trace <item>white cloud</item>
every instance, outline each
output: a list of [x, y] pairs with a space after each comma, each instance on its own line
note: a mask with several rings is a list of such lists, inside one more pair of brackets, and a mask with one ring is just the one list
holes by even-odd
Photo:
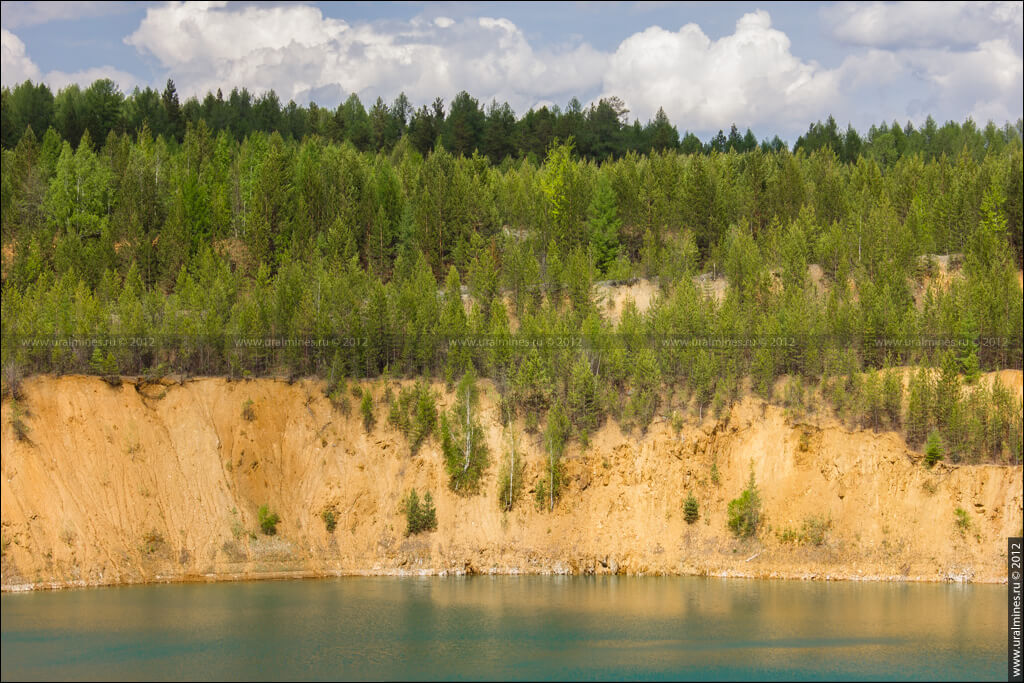
[[28, 57], [24, 43], [15, 35], [6, 29], [0, 29], [0, 70], [3, 85], [14, 85], [24, 82], [27, 78], [37, 82], [40, 76], [40, 72], [36, 64]]
[[481, 18], [456, 21], [446, 17], [377, 26], [370, 24], [351, 25], [342, 20], [324, 17], [318, 8], [303, 5], [229, 7], [223, 3], [174, 3], [149, 9], [140, 26], [124, 42], [152, 55], [168, 70], [182, 94], [199, 94], [225, 86], [243, 85], [257, 91], [273, 89], [284, 99], [304, 100], [312, 93], [333, 85], [358, 94], [366, 103], [379, 95], [389, 99], [404, 90], [413, 102], [428, 102], [438, 95], [450, 98], [462, 89], [486, 102], [493, 98], [510, 103], [519, 113], [545, 97], [559, 97], [598, 87], [607, 57], [584, 43], [569, 51], [534, 50], [518, 27], [504, 19]]
[[953, 52], [945, 50], [924, 50], [903, 52], [902, 56], [921, 77], [933, 83], [947, 94], [979, 97], [1000, 92], [1010, 95], [1015, 89], [1017, 93], [1016, 99], [1019, 103], [1024, 73], [1024, 64], [1005, 39], [981, 42], [973, 51]]
[[768, 12], [758, 11], [743, 16], [737, 23], [735, 33], [712, 42], [696, 24], [688, 24], [675, 33], [653, 26], [624, 40], [611, 58], [604, 84], [604, 92], [621, 96], [634, 115], [642, 120], [652, 117], [660, 105], [679, 127], [704, 130], [726, 126], [733, 121], [741, 126], [792, 125], [805, 122], [835, 100], [838, 94], [836, 74], [812, 62], [802, 61], [791, 53], [789, 37], [772, 27]]
[[132, 4], [125, 2], [60, 2], [51, 0], [46, 2], [3, 2], [3, 26], [12, 29], [43, 24], [53, 21], [68, 20], [133, 12]]
[[126, 91], [140, 83], [139, 79], [129, 73], [110, 66], [93, 67], [71, 73], [54, 70], [42, 75], [37, 65], [29, 58], [24, 44], [16, 35], [5, 29], [0, 29], [2, 53], [2, 85], [12, 86], [22, 83], [27, 79], [45, 82], [55, 92], [72, 83], [87, 86], [97, 79], [109, 78]]
[[1024, 24], [1024, 5], [1019, 2], [940, 2], [860, 3], [844, 2], [822, 10], [822, 16], [836, 37], [845, 42], [857, 45], [894, 48], [963, 47], [998, 38], [1013, 40], [1020, 49]]
[[[982, 124], [991, 118], [998, 124], [1021, 117], [1021, 104], [1024, 99], [1024, 65], [1018, 44], [1020, 40], [1020, 4], [1016, 8], [1016, 14], [1003, 4], [989, 3], [969, 7], [940, 3], [934, 5], [935, 17], [914, 14], [933, 5], [895, 7], [878, 4], [865, 7], [852, 27], [844, 29], [851, 34], [858, 33], [867, 42], [869, 32], [865, 27], [874, 22], [887, 26], [872, 33], [879, 46], [902, 36], [900, 25], [912, 16], [920, 18], [921, 29], [899, 49], [874, 48], [848, 56], [837, 71], [843, 91], [855, 94], [850, 100], [852, 108], [861, 110], [869, 121], [908, 117], [919, 124], [929, 113], [939, 120], [961, 120], [969, 115]], [[987, 17], [997, 17], [985, 31], [978, 20], [972, 23], [979, 9], [985, 9]], [[942, 22], [949, 22], [952, 27], [962, 26], [962, 35], [955, 41], [942, 32], [950, 30]], [[1003, 29], [1015, 21], [1017, 26], [1014, 36], [1008, 37]], [[887, 13], [897, 18], [889, 26]], [[842, 6], [844, 12], [857, 10]]]
[[44, 79], [51, 89], [56, 92], [68, 85], [74, 83], [85, 88], [95, 81], [101, 79], [111, 79], [123, 92], [128, 93], [136, 86], [145, 86], [135, 75], [108, 65], [98, 67], [93, 67], [69, 73], [57, 70], [48, 72]]

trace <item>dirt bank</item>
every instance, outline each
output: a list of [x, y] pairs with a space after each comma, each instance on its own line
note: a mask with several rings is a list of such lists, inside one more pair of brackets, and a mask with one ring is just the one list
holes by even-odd
[[[10, 400], [2, 407], [2, 590], [174, 580], [203, 580], [303, 575], [470, 572], [537, 573], [673, 573], [771, 577], [1005, 581], [1006, 536], [1022, 533], [1022, 467], [925, 467], [897, 434], [849, 430], [829, 418], [789, 421], [783, 411], [750, 398], [735, 406], [728, 420], [686, 424], [679, 437], [666, 421], [658, 419], [645, 436], [622, 434], [614, 423], [605, 424], [585, 451], [572, 445], [567, 461], [568, 488], [553, 513], [536, 510], [530, 490], [543, 472], [543, 456], [538, 437], [519, 432], [528, 490], [511, 514], [500, 511], [496, 501], [497, 460], [505, 455], [508, 441], [497, 419], [493, 389], [485, 388], [483, 405], [492, 461], [481, 495], [463, 499], [448, 490], [438, 446], [432, 439], [412, 457], [403, 437], [386, 425], [386, 407], [378, 403], [376, 429], [365, 435], [355, 401], [348, 417], [332, 407], [318, 382], [197, 380], [168, 387], [109, 386], [95, 377], [35, 377], [24, 384], [28, 442], [15, 436]], [[736, 541], [726, 528], [726, 507], [745, 485], [751, 466], [765, 501], [766, 524], [757, 539]], [[407, 539], [399, 501], [412, 487], [435, 496], [438, 531]], [[798, 530], [811, 514], [832, 519], [821, 545], [780, 540], [784, 529]], [[258, 533], [257, 508], [264, 503], [281, 516], [276, 537]], [[690, 490], [699, 498], [700, 519], [687, 525], [681, 503]], [[325, 506], [337, 510], [337, 529], [329, 534], [320, 515]], [[957, 526], [955, 508], [967, 510], [968, 529]], [[252, 421], [243, 417], [243, 404], [252, 400]], [[373, 384], [378, 402], [384, 387]]]

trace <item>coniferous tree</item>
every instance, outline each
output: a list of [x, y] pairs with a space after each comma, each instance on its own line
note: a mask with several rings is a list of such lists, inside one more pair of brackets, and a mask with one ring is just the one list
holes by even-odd
[[599, 180], [588, 209], [589, 233], [590, 246], [594, 256], [595, 264], [601, 273], [607, 273], [613, 262], [617, 259], [620, 250], [619, 239], [619, 230], [621, 226], [615, 195], [610, 183], [606, 181]]

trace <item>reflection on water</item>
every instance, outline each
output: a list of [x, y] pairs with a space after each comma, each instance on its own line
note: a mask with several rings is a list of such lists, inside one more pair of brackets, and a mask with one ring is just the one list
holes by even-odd
[[998, 679], [1005, 676], [1006, 586], [778, 582], [692, 578], [550, 577], [382, 578], [135, 587], [2, 596], [2, 678], [315, 678], [319, 679], [496, 678], [661, 678]]

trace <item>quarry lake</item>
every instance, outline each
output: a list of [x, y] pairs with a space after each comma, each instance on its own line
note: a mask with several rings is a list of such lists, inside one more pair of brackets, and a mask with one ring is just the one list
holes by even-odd
[[1006, 586], [776, 581], [682, 577], [358, 577], [320, 580], [161, 585], [2, 595], [2, 679], [527, 679], [1000, 679], [1006, 676]]

